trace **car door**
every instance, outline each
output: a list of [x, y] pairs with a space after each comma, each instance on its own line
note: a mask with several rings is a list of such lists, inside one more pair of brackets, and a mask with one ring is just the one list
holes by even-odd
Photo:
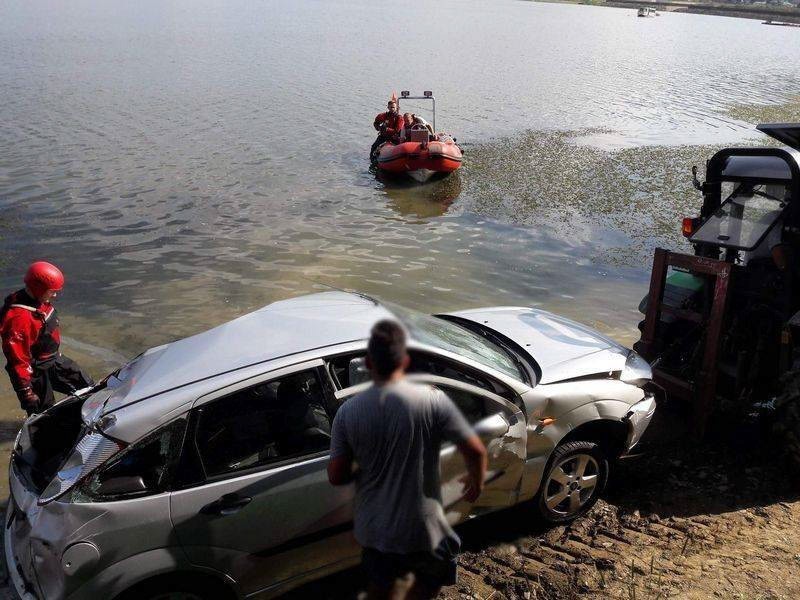
[[[289, 582], [357, 561], [359, 550], [352, 536], [352, 486], [334, 487], [328, 483], [326, 469], [328, 460], [330, 416], [323, 409], [332, 403], [332, 386], [321, 361], [311, 361], [221, 390], [199, 400], [193, 410], [192, 431], [187, 434], [185, 470], [195, 474], [184, 487], [170, 494], [171, 514], [178, 539], [192, 563], [227, 573], [235, 579], [246, 596]], [[280, 411], [290, 410], [292, 419], [303, 412], [305, 420], [300, 428]]]
[[[440, 461], [443, 506], [449, 522], [454, 524], [465, 520], [468, 516], [513, 505], [517, 499], [525, 459], [526, 433], [525, 419], [520, 409], [509, 401], [484, 389], [461, 381], [428, 374], [407, 375], [408, 380], [431, 385], [448, 394], [468, 420], [487, 448], [488, 456], [488, 467], [484, 490], [475, 503], [468, 503], [462, 498], [463, 484], [461, 480], [466, 474], [465, 464], [462, 457], [453, 444], [445, 444], [441, 450]], [[336, 392], [336, 398], [341, 403], [368, 387], [370, 383], [362, 383]]]

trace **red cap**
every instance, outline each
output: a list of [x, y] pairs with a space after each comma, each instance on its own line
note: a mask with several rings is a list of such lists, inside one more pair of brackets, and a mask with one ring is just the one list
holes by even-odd
[[59, 291], [63, 288], [65, 280], [63, 273], [57, 267], [50, 263], [42, 261], [38, 261], [30, 265], [24, 278], [24, 282], [27, 287], [37, 298], [40, 297], [48, 291]]

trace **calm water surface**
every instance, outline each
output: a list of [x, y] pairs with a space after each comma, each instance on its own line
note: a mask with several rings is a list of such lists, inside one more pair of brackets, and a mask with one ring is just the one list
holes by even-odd
[[[728, 116], [733, 105], [789, 102], [800, 86], [800, 71], [786, 58], [800, 56], [800, 36], [794, 28], [763, 27], [758, 21], [676, 14], [641, 20], [630, 10], [511, 1], [240, 0], [40, 1], [4, 0], [0, 14], [0, 289], [13, 290], [29, 260], [49, 257], [65, 269], [69, 285], [60, 301], [68, 344], [99, 373], [127, 355], [206, 328], [280, 298], [333, 286], [356, 289], [428, 310], [502, 303], [541, 306], [587, 322], [630, 343], [654, 245], [679, 243], [674, 234], [680, 215], [699, 203], [688, 185], [688, 167], [706, 156], [712, 145], [751, 140], [751, 125]], [[369, 171], [366, 156], [374, 134], [370, 124], [392, 90], [435, 90], [439, 103], [437, 127], [452, 132], [466, 148], [466, 163], [459, 175], [421, 187], [382, 183]], [[16, 405], [7, 392], [1, 406]]]

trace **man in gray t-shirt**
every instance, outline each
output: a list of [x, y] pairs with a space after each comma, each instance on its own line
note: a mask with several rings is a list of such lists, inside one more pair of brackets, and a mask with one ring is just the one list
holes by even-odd
[[409, 362], [405, 346], [405, 333], [398, 323], [383, 320], [373, 328], [368, 349], [367, 362], [375, 385], [345, 403], [338, 411], [333, 424], [329, 478], [333, 485], [343, 485], [355, 479], [356, 487], [354, 535], [364, 549], [363, 559], [370, 581], [368, 592], [370, 598], [390, 597], [397, 580], [413, 572], [415, 581], [408, 593], [417, 598], [434, 597], [442, 586], [455, 583], [455, 563], [460, 541], [446, 520], [441, 502], [439, 467], [440, 446], [443, 441], [453, 441], [463, 456], [467, 466], [464, 495], [469, 502], [475, 501], [481, 492], [486, 468], [486, 450], [456, 406], [444, 393], [430, 386], [411, 383], [402, 379]]

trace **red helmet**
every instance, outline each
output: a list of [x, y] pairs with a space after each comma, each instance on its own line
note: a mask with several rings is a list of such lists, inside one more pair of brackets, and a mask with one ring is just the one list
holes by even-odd
[[57, 267], [50, 263], [42, 261], [38, 261], [30, 265], [24, 278], [24, 282], [27, 287], [37, 298], [49, 291], [59, 291], [63, 288], [65, 280], [63, 273]]

